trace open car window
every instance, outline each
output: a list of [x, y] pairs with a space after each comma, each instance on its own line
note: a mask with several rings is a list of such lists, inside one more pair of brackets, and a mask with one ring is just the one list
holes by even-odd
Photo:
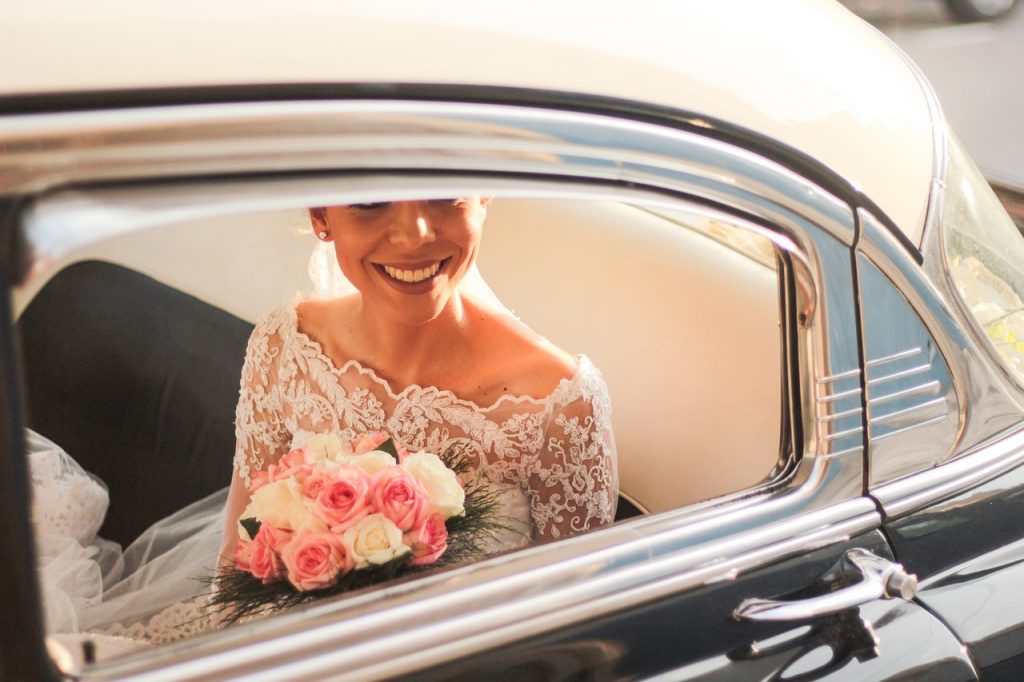
[[[613, 199], [596, 193], [467, 186], [394, 190], [351, 181], [317, 193], [284, 191], [278, 205], [242, 210], [244, 191], [214, 202], [180, 187], [148, 194], [120, 191], [59, 195], [28, 217], [29, 234], [37, 250], [36, 272], [14, 296], [24, 350], [29, 426], [103, 483], [88, 489], [88, 528], [67, 528], [75, 514], [50, 513], [75, 496], [36, 494], [37, 543], [44, 563], [67, 541], [55, 529], [73, 534], [94, 580], [85, 596], [41, 573], [49, 630], [71, 648], [92, 637], [111, 658], [132, 651], [135, 642], [162, 643], [204, 632], [206, 582], [215, 570], [224, 489], [231, 480], [240, 378], [254, 326], [309, 294], [310, 257], [316, 243], [306, 206], [436, 200], [459, 193], [491, 195], [477, 264], [485, 283], [523, 325], [574, 357], [585, 356], [606, 382], [617, 467], [614, 490], [620, 525], [710, 500], [739, 498], [783, 484], [797, 462], [790, 437], [785, 342], [789, 241], [762, 227], [683, 200]], [[593, 502], [587, 468], [570, 472], [576, 482], [537, 459], [540, 477], [516, 469], [529, 447], [531, 411], [511, 409], [488, 423], [488, 414], [473, 413], [476, 426], [465, 427], [466, 416], [414, 414], [423, 423], [400, 435], [410, 446], [437, 445], [449, 431], [504, 438], [515, 447], [482, 449], [488, 481], [513, 489], [513, 512], [525, 523], [525, 541], [493, 549], [499, 552], [532, 545], [552, 515]], [[319, 384], [311, 392], [364, 410], [375, 405], [358, 387], [333, 394]], [[345, 362], [323, 346], [303, 348], [304, 362], [323, 361], [335, 371]], [[564, 485], [574, 501], [538, 501], [544, 486]], [[162, 573], [174, 573], [176, 583], [159, 596], [153, 588]], [[32, 472], [34, 485], [46, 487], [54, 479], [41, 466]], [[610, 517], [577, 530], [599, 533]], [[172, 530], [165, 537], [145, 530], [155, 523]], [[385, 422], [402, 427], [410, 424], [392, 412]], [[40, 439], [29, 446], [37, 452], [54, 449]], [[484, 551], [462, 563], [488, 558]], [[547, 392], [529, 397], [543, 403]]]

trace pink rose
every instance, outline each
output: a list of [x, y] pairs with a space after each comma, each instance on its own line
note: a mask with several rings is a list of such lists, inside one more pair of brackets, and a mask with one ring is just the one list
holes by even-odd
[[317, 498], [324, 487], [332, 478], [331, 473], [319, 467], [315, 467], [307, 477], [302, 481], [301, 488], [302, 494], [306, 499], [313, 500]]
[[387, 441], [389, 437], [388, 434], [381, 432], [372, 432], [360, 434], [352, 441], [351, 445], [354, 455], [359, 455], [376, 450], [378, 446]]
[[287, 571], [287, 579], [297, 591], [315, 590], [333, 585], [340, 576], [350, 571], [353, 567], [354, 563], [340, 538], [329, 532], [317, 532], [306, 530], [297, 534], [282, 550], [282, 558]]
[[302, 482], [312, 469], [307, 463], [304, 449], [298, 448], [284, 455], [277, 464], [272, 464], [267, 468], [269, 482], [274, 482], [290, 478], [295, 477], [297, 481]]
[[262, 523], [259, 530], [250, 545], [249, 570], [253, 576], [260, 579], [266, 584], [283, 578], [285, 568], [280, 555], [280, 551], [291, 539], [293, 533], [275, 528], [267, 523]]
[[[356, 466], [343, 465], [333, 472], [323, 474], [323, 483], [313, 481], [310, 487], [320, 486], [313, 507], [313, 514], [322, 521], [335, 533], [340, 533], [371, 512], [369, 505], [370, 477]], [[310, 477], [319, 476], [319, 472]]]
[[406, 470], [397, 466], [389, 466], [378, 471], [371, 479], [371, 497], [374, 508], [402, 531], [406, 531], [423, 523], [427, 515], [430, 499], [424, 486]]
[[412, 550], [412, 565], [424, 565], [433, 563], [447, 550], [447, 539], [448, 535], [443, 516], [437, 512], [428, 516], [422, 524], [405, 533], [404, 541]]
[[291, 451], [282, 457], [279, 464], [282, 468], [287, 468], [300, 467], [308, 463], [306, 456], [305, 448], [298, 448]]

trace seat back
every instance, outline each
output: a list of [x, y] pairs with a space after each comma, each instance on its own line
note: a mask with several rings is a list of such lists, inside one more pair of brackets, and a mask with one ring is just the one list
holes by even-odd
[[516, 200], [491, 203], [480, 258], [480, 270], [499, 297], [532, 328], [571, 353], [586, 353], [601, 370], [610, 388], [622, 494], [648, 511], [657, 512], [750, 487], [766, 477], [779, 460], [781, 413], [781, 361], [777, 273], [714, 240], [638, 208], [615, 203]]
[[87, 260], [69, 266], [47, 282], [24, 311], [18, 321], [27, 397], [28, 425], [63, 447], [87, 470], [96, 474], [107, 484], [113, 502], [99, 534], [126, 545], [152, 523], [222, 487], [230, 479], [234, 442], [234, 413], [242, 361], [252, 325], [198, 299], [122, 266]]

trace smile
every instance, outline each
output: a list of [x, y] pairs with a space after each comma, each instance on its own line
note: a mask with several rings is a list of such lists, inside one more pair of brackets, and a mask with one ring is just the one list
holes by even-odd
[[419, 283], [434, 277], [443, 266], [448, 259], [443, 259], [428, 266], [416, 269], [403, 269], [387, 265], [381, 265], [380, 268], [391, 278], [395, 280], [407, 283]]

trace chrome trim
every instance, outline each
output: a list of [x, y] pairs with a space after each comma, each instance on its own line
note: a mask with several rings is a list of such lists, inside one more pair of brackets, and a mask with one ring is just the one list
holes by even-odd
[[[964, 330], [970, 328], [972, 320], [967, 319], [945, 270], [945, 261], [941, 258], [926, 257], [924, 271], [909, 259], [898, 243], [868, 212], [861, 209], [858, 213], [866, 238], [861, 240], [861, 250], [882, 273], [892, 281], [921, 318], [947, 364], [959, 406], [958, 429], [953, 446], [936, 461], [948, 461], [987, 442], [994, 434], [1013, 428], [1024, 415], [1024, 408], [1017, 404], [988, 354], [977, 347], [972, 339]], [[931, 468], [929, 464], [921, 463], [916, 470]], [[907, 470], [900, 475], [912, 474], [914, 470]], [[937, 247], [942, 244], [939, 238], [935, 243]]]
[[863, 427], [858, 426], [841, 432], [835, 432], [824, 436], [823, 441], [831, 441], [853, 435], [859, 434], [863, 432]]
[[[330, 676], [358, 680], [396, 676], [668, 596], [687, 589], [733, 579], [746, 570], [832, 544], [877, 527], [880, 519], [870, 500], [860, 499], [739, 535], [730, 542], [711, 542], [680, 555], [686, 537], [710, 537], [706, 523], [687, 528], [685, 522], [674, 520], [674, 538], [664, 538], [658, 522], [653, 533], [644, 533], [643, 519], [558, 543], [555, 547], [539, 547], [344, 600], [320, 602], [311, 607], [256, 623], [252, 623], [94, 666], [83, 680], [208, 680], [231, 679], [258, 673], [280, 680]], [[742, 525], [749, 508], [735, 515], [734, 524]], [[565, 557], [554, 565], [548, 556], [554, 552]], [[719, 532], [723, 519], [709, 521]], [[782, 518], [793, 514], [778, 510]]]
[[[945, 405], [947, 401], [945, 397], [941, 397], [936, 399], [928, 401], [882, 415], [872, 417], [870, 421], [872, 425], [889, 421], [894, 419], [898, 419], [909, 414], [928, 408]], [[875, 437], [875, 441], [892, 434], [888, 433]], [[945, 420], [949, 414], [943, 414], [939, 419]], [[922, 426], [923, 423], [911, 425], [914, 426]]]
[[885, 434], [874, 436], [872, 440], [876, 442], [885, 440], [891, 437], [902, 435], [908, 432], [916, 430], [922, 427], [928, 426], [939, 423], [948, 419], [948, 414], [945, 414], [914, 424], [902, 428], [887, 432]]
[[[610, 116], [518, 106], [461, 103], [354, 100], [217, 104], [7, 117], [0, 118], [0, 186], [9, 192], [40, 192], [58, 185], [84, 180], [154, 177], [221, 173], [294, 170], [433, 168], [456, 170], [553, 173], [660, 185], [668, 178], [698, 176], [712, 182], [701, 193], [730, 205], [744, 194], [742, 210], [761, 216], [766, 201], [794, 211], [793, 219], [809, 219], [849, 245], [852, 241], [853, 225], [848, 206], [795, 173], [750, 152], [693, 133]], [[263, 158], [251, 154], [254, 144], [275, 151]], [[733, 159], [729, 166], [717, 162], [723, 155]]]
[[854, 378], [859, 377], [860, 371], [859, 369], [856, 369], [836, 374], [830, 376], [820, 377], [816, 379], [816, 383], [820, 384], [829, 383], [845, 379]]
[[934, 380], [927, 383], [894, 392], [890, 394], [885, 394], [871, 398], [870, 405], [876, 405], [900, 399], [924, 394], [928, 395], [936, 393], [941, 389], [940, 381]]
[[[927, 372], [933, 368], [932, 362], [910, 368], [872, 379], [869, 378], [867, 382], [869, 388], [876, 385], [885, 383]], [[869, 405], [875, 401], [869, 399]]]
[[880, 486], [872, 490], [872, 496], [877, 499], [888, 517], [898, 517], [935, 503], [1007, 472], [1024, 463], [1024, 428], [1019, 427], [1012, 432], [995, 434], [988, 443], [982, 444], [960, 457], [936, 467]]
[[859, 415], [863, 413], [863, 408], [857, 407], [842, 412], [836, 413], [822, 417], [821, 420], [826, 422], [839, 420], [848, 417]]
[[816, 397], [817, 402], [822, 403], [829, 403], [851, 397], [857, 397], [861, 395], [862, 391], [858, 388], [845, 391], [838, 393], [822, 395]]
[[848, 455], [855, 453], [863, 453], [864, 448], [860, 445], [845, 450], [832, 453], [831, 457], [840, 457]]
[[[902, 565], [882, 558], [862, 548], [851, 548], [845, 553], [844, 562], [850, 564], [861, 576], [861, 580], [854, 584], [816, 597], [786, 601], [757, 598], [746, 598], [734, 611], [734, 617], [741, 620], [776, 622], [800, 621], [832, 614], [850, 608], [856, 607], [878, 599], [900, 598], [909, 601], [917, 594], [917, 579], [915, 575], [907, 574]], [[839, 579], [838, 575], [826, 576], [825, 580], [833, 581]]]
[[893, 362], [918, 355], [923, 354], [923, 349], [919, 347], [895, 353], [888, 356], [870, 359], [868, 359], [866, 363], [868, 367], [872, 367]]
[[[802, 462], [787, 480], [679, 510], [632, 520], [605, 529], [335, 601], [331, 601], [96, 666], [86, 679], [220, 679], [230, 677], [314, 678], [344, 670], [354, 680], [396, 675], [721, 580], [876, 528], [881, 521], [873, 501], [863, 498], [862, 414], [850, 412], [862, 402], [858, 349], [850, 333], [855, 312], [849, 245], [854, 234], [851, 209], [798, 175], [751, 153], [692, 133], [608, 117], [510, 106], [405, 102], [315, 102], [179, 107], [0, 119], [0, 185], [11, 191], [53, 190], [67, 182], [168, 177], [226, 173], [274, 173], [304, 169], [324, 173], [354, 169], [363, 174], [364, 187], [352, 190], [361, 178], [346, 178], [346, 192], [390, 194], [403, 182], [430, 194], [480, 173], [544, 174], [546, 181], [474, 176], [473, 186], [520, 192], [531, 186], [539, 197], [555, 176], [566, 178], [556, 195], [623, 197], [660, 209], [677, 205], [665, 193], [695, 195], [752, 218], [731, 220], [762, 231], [791, 255], [797, 326], [789, 348], [802, 359], [792, 379], [804, 401], [793, 413], [806, 437]], [[149, 197], [153, 208], [114, 224], [110, 214], [84, 206], [103, 192], [94, 189], [43, 198], [27, 217], [31, 229], [63, 214], [80, 229], [86, 216], [99, 228], [128, 230], [181, 219], [181, 211], [238, 211], [238, 188], [292, 187], [290, 196], [266, 199], [314, 206], [340, 194], [335, 177], [305, 177], [282, 180], [216, 180], [161, 186]], [[392, 177], [394, 183], [369, 187], [388, 171], [431, 170], [440, 177]], [[837, 384], [835, 396], [819, 401], [813, 390], [819, 376]], [[200, 189], [187, 207], [176, 201], [174, 191]], [[778, 232], [754, 226], [753, 220], [768, 221]], [[37, 243], [45, 254], [64, 246]], [[136, 187], [120, 196], [143, 196]], [[574, 180], [601, 181], [600, 188]], [[246, 204], [248, 211], [269, 206]]]

